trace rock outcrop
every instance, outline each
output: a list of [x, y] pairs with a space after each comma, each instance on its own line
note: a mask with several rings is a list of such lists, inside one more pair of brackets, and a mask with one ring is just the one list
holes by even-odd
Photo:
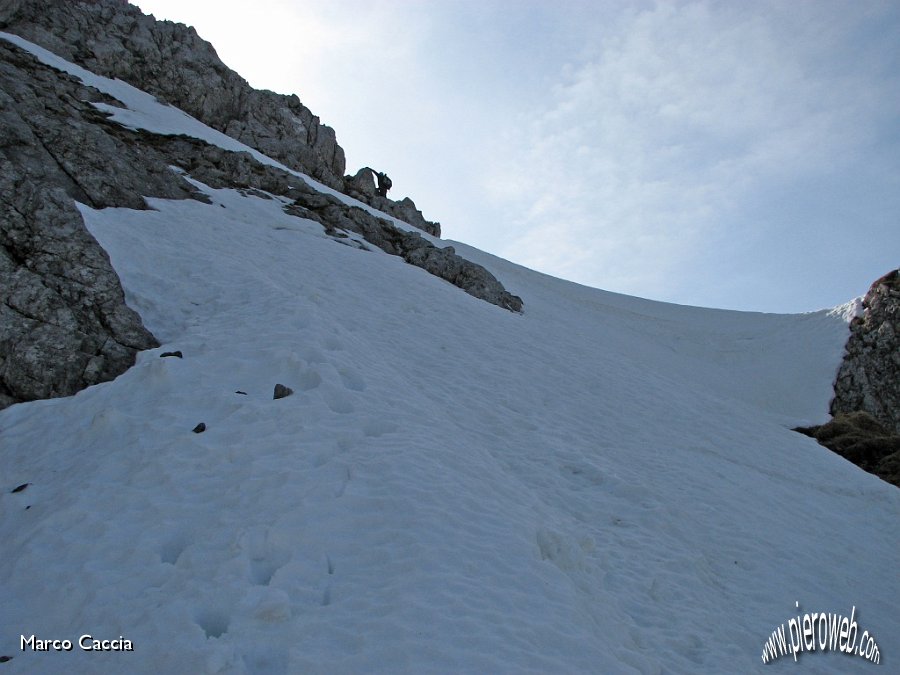
[[254, 148], [294, 169], [301, 171], [336, 189], [342, 189], [345, 166], [344, 150], [337, 144], [334, 130], [324, 124], [294, 95], [280, 95], [273, 92], [255, 90], [241, 77], [222, 63], [212, 45], [199, 37], [193, 28], [168, 21], [158, 21], [123, 0], [11, 0], [0, 5], [0, 30], [17, 34], [97, 74], [125, 81], [190, 114], [206, 124]]
[[363, 168], [355, 177], [345, 176], [345, 155], [332, 128], [325, 125], [295, 96], [253, 89], [242, 77], [222, 63], [212, 45], [199, 37], [194, 28], [168, 21], [158, 21], [124, 0], [8, 0], [0, 5], [0, 30], [15, 33], [99, 75], [120, 79], [194, 116], [202, 122], [323, 183], [436, 236], [440, 236], [440, 224], [426, 220], [409, 197], [396, 201], [380, 196], [362, 187], [366, 173], [371, 181], [371, 171]]
[[407, 197], [399, 201], [394, 201], [377, 194], [374, 172], [367, 167], [359, 170], [356, 175], [344, 177], [344, 192], [348, 195], [379, 210], [418, 228], [433, 236], [440, 237], [441, 232], [440, 223], [426, 220], [421, 211], [417, 209], [413, 200]]
[[133, 364], [136, 351], [157, 346], [155, 339], [143, 326], [139, 316], [125, 305], [123, 290], [105, 252], [88, 233], [73, 202], [62, 190], [30, 185], [11, 177], [9, 163], [4, 159], [0, 163], [0, 207], [5, 226], [0, 231], [0, 399], [0, 409], [14, 402], [74, 394], [84, 387], [116, 377]]
[[124, 292], [105, 252], [86, 229], [72, 198], [97, 207], [115, 205], [146, 208], [141, 194], [175, 197], [191, 196], [195, 191], [162, 165], [145, 164], [142, 151], [105, 133], [95, 122], [102, 117], [89, 102], [103, 97], [70, 78], [45, 67], [27, 54], [0, 39], [0, 154], [0, 397], [0, 408], [21, 401], [73, 394], [88, 385], [114, 378], [134, 363], [136, 351], [156, 346], [156, 340], [143, 326], [139, 316], [125, 305]]
[[369, 243], [459, 287], [470, 295], [514, 312], [522, 311], [522, 299], [510, 293], [488, 270], [457, 255], [452, 247], [438, 248], [417, 233], [401, 230], [389, 221], [378, 217], [358, 207], [348, 205], [333, 196], [316, 191], [297, 177], [277, 168], [261, 164], [247, 153], [229, 152], [194, 139], [158, 136], [144, 133], [144, 142], [163, 150], [171, 165], [177, 166], [190, 176], [212, 187], [229, 187], [290, 197], [294, 202], [284, 209], [287, 213], [319, 222], [331, 236], [339, 236], [342, 231], [358, 233]]
[[835, 382], [835, 396], [831, 404], [832, 415], [862, 411], [868, 413], [882, 425], [896, 434], [900, 434], [900, 270], [894, 270], [874, 282], [863, 300], [864, 315], [853, 320], [850, 327], [851, 334], [846, 346], [846, 353]]
[[863, 314], [852, 320], [845, 354], [834, 384], [835, 394], [830, 407], [833, 419], [824, 425], [794, 429], [814, 438], [822, 444], [865, 470], [900, 488], [900, 270], [894, 270], [874, 282], [862, 300]]
[[437, 248], [420, 235], [399, 229], [389, 221], [315, 190], [291, 172], [259, 163], [248, 153], [233, 153], [189, 137], [160, 135], [124, 127], [114, 122], [91, 103], [120, 104], [69, 75], [46, 66], [16, 45], [0, 40], [0, 184], [0, 408], [19, 401], [73, 394], [86, 386], [114, 378], [133, 364], [136, 351], [157, 346], [155, 338], [144, 328], [138, 315], [126, 306], [123, 290], [106, 254], [85, 227], [75, 201], [100, 209], [108, 206], [147, 209], [144, 197], [209, 200], [171, 166], [213, 187], [239, 188], [250, 194], [288, 196], [294, 201], [285, 211], [317, 221], [337, 240], [354, 231], [368, 242], [454, 284], [474, 296], [513, 311], [521, 310], [521, 300], [508, 292], [487, 270], [456, 255], [452, 248]]

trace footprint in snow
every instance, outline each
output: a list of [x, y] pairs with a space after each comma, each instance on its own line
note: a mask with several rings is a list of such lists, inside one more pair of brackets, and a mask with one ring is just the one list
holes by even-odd
[[355, 371], [348, 369], [339, 369], [339, 373], [343, 386], [347, 389], [359, 392], [365, 391], [366, 385], [365, 379]]
[[230, 622], [229, 616], [223, 611], [219, 609], [208, 608], [199, 611], [195, 618], [196, 623], [202, 628], [207, 638], [218, 638], [222, 635], [227, 632]]

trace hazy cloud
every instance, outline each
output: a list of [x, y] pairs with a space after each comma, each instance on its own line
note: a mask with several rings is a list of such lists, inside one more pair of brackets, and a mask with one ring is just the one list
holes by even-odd
[[870, 141], [878, 119], [897, 113], [897, 94], [885, 101], [885, 86], [860, 72], [841, 73], [820, 67], [845, 38], [847, 26], [835, 24], [819, 4], [791, 3], [791, 13], [696, 2], [678, 5], [668, 3], [619, 15], [617, 24], [582, 63], [565, 68], [548, 101], [524, 113], [499, 143], [490, 184], [495, 198], [522, 214], [507, 232], [511, 239], [502, 252], [531, 266], [594, 285], [671, 298], [672, 277], [685, 277], [685, 269], [705, 248], [735, 226], [752, 226], [749, 199], [762, 184], [787, 180], [839, 162]]

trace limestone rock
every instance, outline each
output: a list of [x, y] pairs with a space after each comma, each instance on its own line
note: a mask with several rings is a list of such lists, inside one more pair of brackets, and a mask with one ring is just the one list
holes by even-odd
[[27, 178], [22, 186], [39, 184], [63, 190], [73, 198], [95, 208], [118, 206], [140, 209], [148, 208], [142, 196], [166, 198], [198, 197], [197, 191], [172, 172], [153, 149], [136, 146], [118, 124], [112, 124], [91, 103], [105, 98], [97, 90], [84, 86], [74, 78], [41, 64], [33, 56], [4, 40], [0, 40], [0, 127], [5, 131], [0, 137], [0, 152], [9, 163], [4, 173], [9, 180]]
[[98, 74], [123, 80], [188, 113], [204, 123], [333, 188], [337, 189], [435, 236], [440, 236], [440, 224], [426, 220], [410, 198], [396, 201], [378, 195], [361, 174], [372, 174], [367, 167], [353, 176], [344, 176], [346, 161], [333, 129], [325, 125], [295, 96], [253, 89], [243, 78], [222, 63], [212, 45], [201, 39], [193, 28], [143, 14], [140, 9], [121, 0], [18, 0], [0, 5], [0, 30], [17, 34]]
[[22, 36], [98, 74], [123, 80], [190, 114], [210, 126], [336, 189], [342, 189], [345, 160], [343, 149], [337, 144], [334, 130], [324, 124], [294, 95], [288, 96], [254, 89], [241, 77], [222, 63], [211, 44], [201, 39], [193, 28], [145, 15], [136, 7], [120, 0], [18, 0], [0, 5], [0, 29]]
[[402, 238], [403, 250], [401, 254], [406, 261], [450, 282], [473, 296], [514, 312], [522, 311], [522, 299], [506, 291], [497, 279], [483, 267], [470, 262], [457, 255], [452, 247], [438, 248], [425, 241], [420, 235], [408, 234]]
[[850, 327], [851, 334], [846, 346], [846, 353], [835, 382], [835, 396], [831, 404], [831, 414], [865, 411], [894, 433], [900, 434], [900, 270], [894, 270], [874, 282], [863, 300], [864, 314], [853, 321]]
[[374, 172], [370, 168], [366, 167], [361, 169], [353, 176], [345, 176], [345, 192], [349, 195], [368, 203], [368, 200], [376, 196], [376, 180]]
[[353, 176], [344, 176], [344, 193], [356, 199], [415, 227], [435, 237], [440, 237], [441, 231], [439, 223], [426, 220], [421, 211], [417, 209], [413, 200], [407, 197], [399, 201], [395, 201], [377, 194], [375, 174], [372, 169], [366, 167], [361, 169]]
[[440, 237], [441, 233], [440, 223], [426, 220], [421, 212], [416, 206], [412, 199], [406, 197], [400, 201], [392, 202], [382, 210], [407, 223], [414, 226], [435, 237]]
[[122, 288], [105, 252], [87, 231], [72, 201], [61, 189], [18, 184], [10, 174], [8, 161], [0, 161], [0, 217], [4, 221], [0, 236], [0, 408], [15, 402], [73, 394], [88, 385], [114, 378], [134, 363], [136, 351], [157, 346], [155, 338], [144, 328], [138, 315], [126, 306]]
[[134, 363], [136, 351], [157, 346], [155, 338], [144, 328], [139, 316], [125, 305], [124, 292], [106, 254], [85, 227], [72, 198], [96, 207], [114, 205], [147, 208], [141, 194], [175, 197], [190, 197], [195, 191], [161, 164], [145, 165], [141, 151], [104, 132], [103, 119], [88, 101], [97, 99], [98, 93], [47, 67], [5, 41], [0, 41], [0, 127], [9, 132], [0, 136], [0, 408], [16, 402], [72, 394], [89, 385], [114, 378]]

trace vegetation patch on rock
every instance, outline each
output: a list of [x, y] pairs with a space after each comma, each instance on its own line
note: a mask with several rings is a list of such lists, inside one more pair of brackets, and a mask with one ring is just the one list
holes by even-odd
[[900, 487], [900, 435], [894, 434], [883, 426], [871, 414], [861, 411], [847, 413], [840, 413], [827, 423], [822, 425], [809, 427], [799, 427], [794, 430], [816, 439], [820, 443], [866, 471], [873, 474], [894, 485]]

